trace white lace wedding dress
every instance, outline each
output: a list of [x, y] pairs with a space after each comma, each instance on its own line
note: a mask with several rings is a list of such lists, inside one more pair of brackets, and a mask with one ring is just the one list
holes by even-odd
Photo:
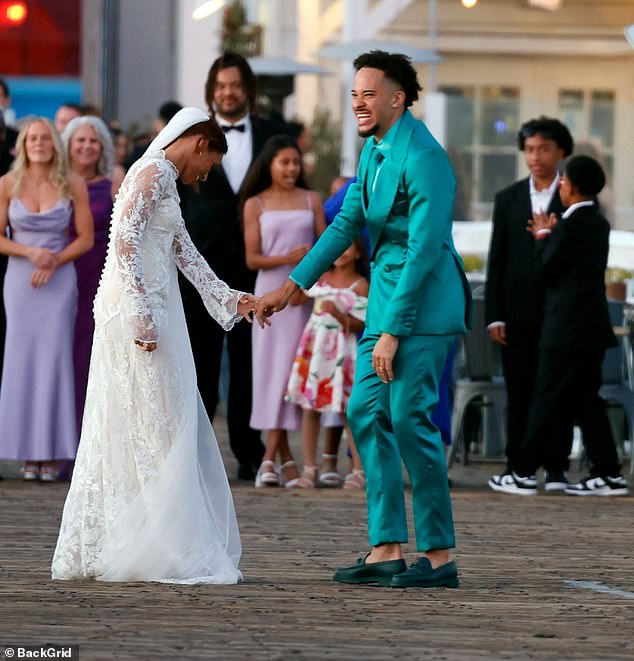
[[[236, 311], [240, 294], [218, 279], [190, 241], [180, 211], [176, 186], [177, 170], [161, 153], [139, 160], [129, 171], [115, 202], [108, 256], [94, 305], [96, 324], [81, 439], [52, 564], [52, 579], [75, 579], [89, 577], [106, 581], [157, 581], [177, 583], [237, 583], [242, 576], [238, 568], [241, 546], [232, 498], [217, 442], [197, 390], [195, 370], [177, 280], [177, 266], [197, 288], [210, 314], [228, 331], [241, 318]], [[155, 352], [145, 352], [133, 343], [134, 339], [159, 342]]]

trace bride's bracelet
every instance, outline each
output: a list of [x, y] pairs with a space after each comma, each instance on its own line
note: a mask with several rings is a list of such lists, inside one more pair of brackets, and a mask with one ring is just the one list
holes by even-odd
[[134, 344], [145, 350], [152, 349], [156, 348], [157, 342], [155, 341], [143, 341], [136, 339], [134, 339]]

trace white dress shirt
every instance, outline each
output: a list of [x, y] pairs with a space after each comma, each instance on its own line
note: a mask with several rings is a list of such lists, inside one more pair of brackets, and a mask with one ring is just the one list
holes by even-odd
[[530, 176], [529, 183], [532, 213], [546, 212], [550, 205], [558, 185], [560, 179], [560, 175], [558, 172], [549, 187], [539, 191], [536, 189], [533, 175]]
[[[244, 132], [233, 130], [227, 131], [225, 134], [228, 146], [228, 152], [223, 158], [222, 163], [222, 167], [233, 190], [236, 195], [240, 188], [251, 164], [253, 152], [253, 137], [251, 121], [248, 115], [232, 125], [234, 126], [245, 126]], [[217, 121], [220, 126], [231, 126], [232, 124], [217, 116]]]
[[565, 219], [569, 217], [575, 210], [581, 207], [588, 206], [594, 206], [594, 202], [591, 200], [586, 200], [584, 201], [578, 202], [571, 205], [567, 208], [565, 212], [562, 212], [561, 219]]

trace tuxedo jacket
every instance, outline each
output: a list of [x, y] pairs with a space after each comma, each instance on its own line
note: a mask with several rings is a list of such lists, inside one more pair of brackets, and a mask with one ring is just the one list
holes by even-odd
[[[205, 182], [200, 182], [198, 191], [191, 185], [186, 186], [179, 182], [178, 187], [181, 203], [181, 209], [187, 229], [195, 245], [217, 275], [233, 288], [252, 292], [255, 280], [256, 273], [247, 268], [245, 260], [245, 251], [242, 224], [239, 215], [239, 194], [234, 193], [221, 165], [212, 168]], [[251, 163], [258, 156], [267, 140], [272, 136], [288, 131], [285, 125], [252, 115], [251, 120], [253, 139], [253, 150]]]
[[610, 320], [605, 290], [604, 280], [609, 248], [609, 223], [592, 205], [576, 209], [568, 218], [560, 220], [549, 237], [535, 241], [534, 252], [535, 265], [546, 287], [543, 323], [539, 348], [579, 352], [598, 351], [617, 345]]
[[465, 277], [461, 260], [454, 248], [451, 233], [455, 178], [446, 154], [423, 123], [405, 111], [391, 144], [377, 173], [373, 192], [366, 181], [374, 139], [368, 139], [361, 153], [356, 182], [349, 186], [341, 210], [310, 252], [291, 273], [290, 278], [307, 290], [350, 245], [366, 224], [369, 232], [371, 248], [371, 272], [369, 298], [365, 325], [368, 333], [387, 333], [397, 336], [458, 334], [464, 332], [470, 323], [470, 289]]
[[[534, 239], [527, 229], [527, 223], [532, 217], [529, 178], [526, 178], [497, 193], [494, 205], [491, 240], [487, 270], [485, 313], [486, 325], [500, 320], [511, 327], [539, 326], [542, 320], [544, 297], [544, 287], [534, 265]], [[564, 209], [557, 190], [546, 213], [559, 215]]]

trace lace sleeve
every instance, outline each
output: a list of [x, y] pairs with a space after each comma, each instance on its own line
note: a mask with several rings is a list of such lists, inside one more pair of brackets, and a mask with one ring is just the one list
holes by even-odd
[[140, 239], [164, 192], [163, 174], [159, 165], [155, 160], [139, 166], [128, 181], [117, 214], [119, 220], [114, 225], [113, 230], [114, 234], [113, 238], [116, 255], [117, 265], [121, 275], [126, 300], [125, 313], [130, 336], [135, 339], [146, 342], [158, 340], [158, 326], [147, 293], [140, 250]]
[[177, 266], [198, 291], [210, 315], [222, 326], [225, 331], [229, 331], [242, 317], [237, 311], [238, 302], [243, 293], [229, 288], [227, 284], [216, 276], [208, 264], [198, 251], [190, 239], [181, 216], [179, 220], [173, 241], [173, 253]]

